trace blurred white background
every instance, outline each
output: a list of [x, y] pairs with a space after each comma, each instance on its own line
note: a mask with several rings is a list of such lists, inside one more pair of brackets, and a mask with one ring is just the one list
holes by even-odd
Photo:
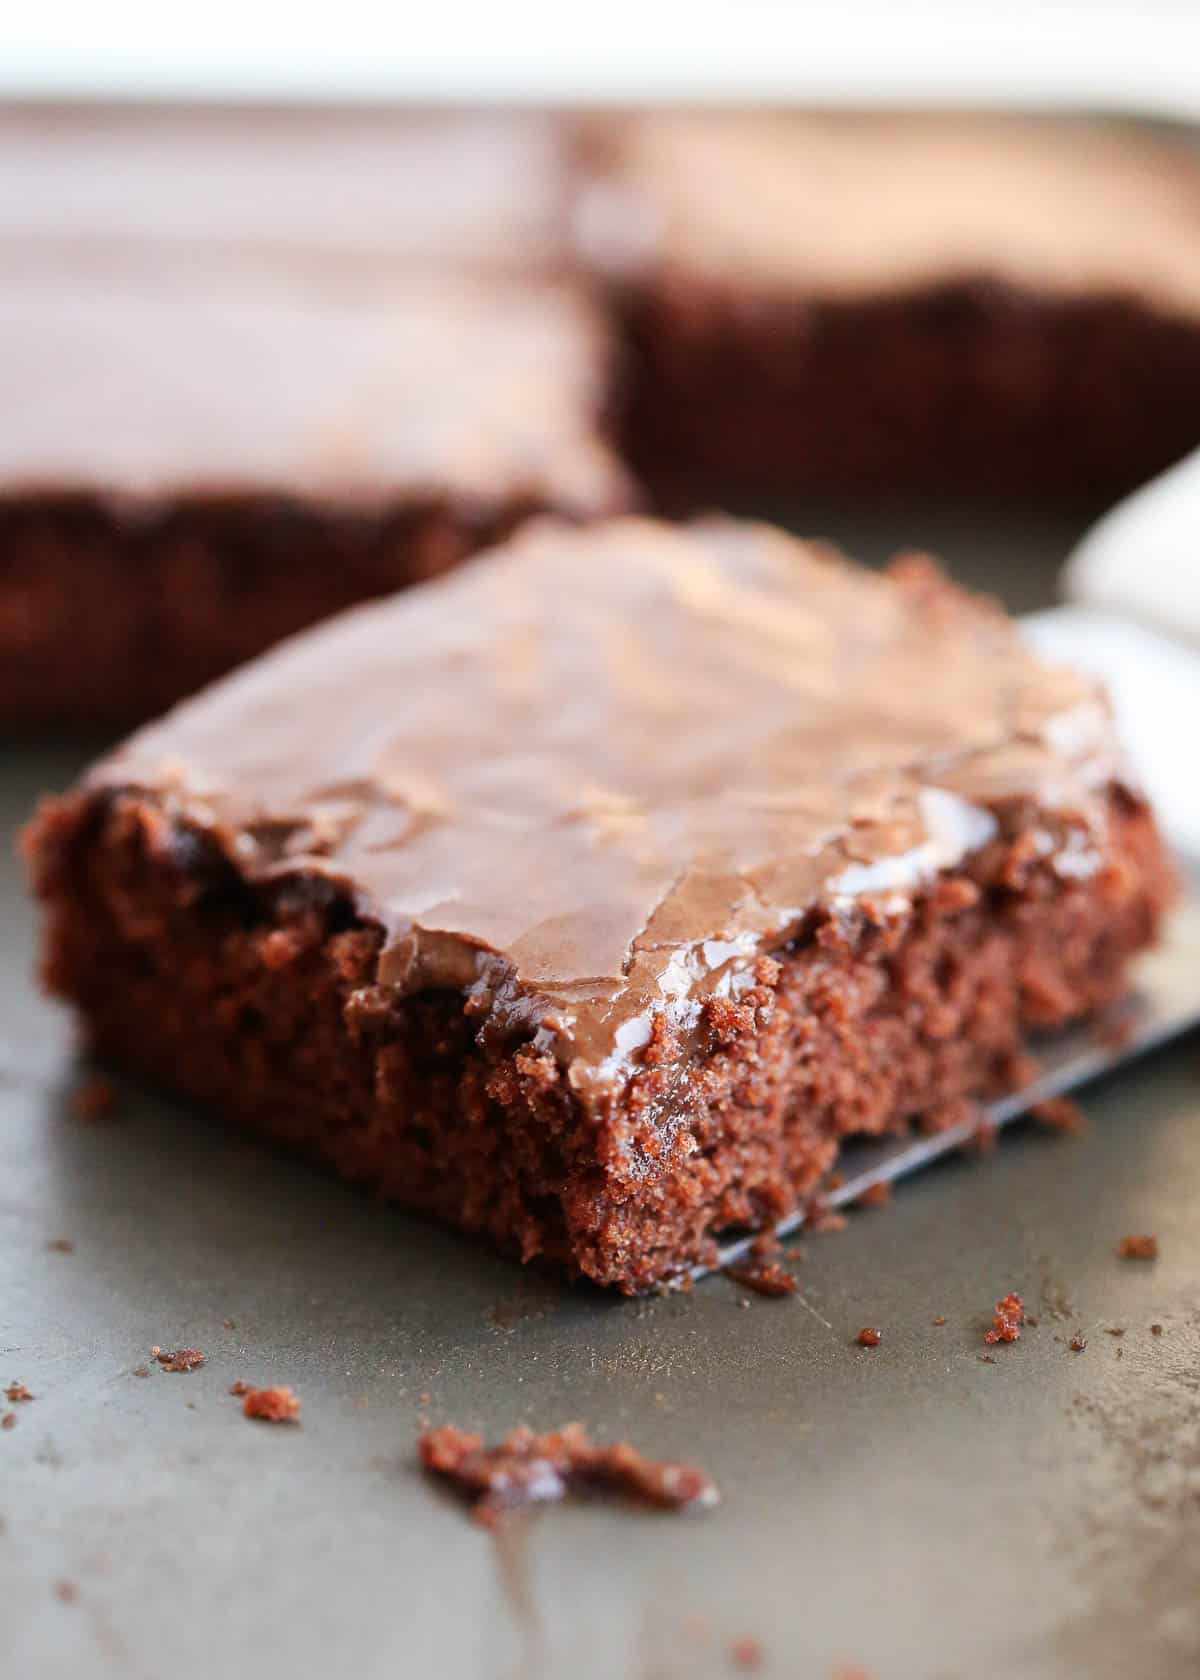
[[962, 0], [827, 0], [612, 0], [588, 6], [555, 0], [342, 1], [335, 6], [225, 0], [188, 8], [162, 0], [50, 0], [50, 4], [0, 7], [0, 94], [49, 95], [227, 96], [608, 99], [659, 97], [1029, 102], [1123, 109], [1172, 116], [1200, 116], [1200, 4], [1195, 0]]

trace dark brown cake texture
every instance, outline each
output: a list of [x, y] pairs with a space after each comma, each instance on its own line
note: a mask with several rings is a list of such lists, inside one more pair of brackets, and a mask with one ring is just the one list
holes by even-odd
[[712, 503], [714, 488], [775, 496], [859, 486], [1005, 496], [1017, 490], [1099, 508], [1200, 443], [1200, 158], [1192, 145], [1108, 123], [960, 114], [708, 113], [617, 118], [588, 131], [577, 225], [584, 256], [608, 276], [629, 352], [626, 429], [636, 465], [663, 493]]
[[44, 973], [51, 988], [79, 1008], [99, 1057], [297, 1149], [393, 1199], [599, 1283], [638, 1292], [711, 1259], [718, 1231], [768, 1224], [814, 1194], [847, 1136], [937, 1124], [1005, 1081], [1026, 1033], [1093, 1012], [1124, 990], [1131, 958], [1154, 939], [1173, 881], [1151, 813], [1124, 773], [1102, 694], [1088, 679], [1038, 663], [997, 608], [966, 598], [919, 558], [880, 578], [763, 526], [716, 522], [684, 528], [626, 519], [581, 530], [545, 521], [467, 569], [296, 638], [142, 731], [40, 814], [27, 839], [35, 882], [48, 910]]

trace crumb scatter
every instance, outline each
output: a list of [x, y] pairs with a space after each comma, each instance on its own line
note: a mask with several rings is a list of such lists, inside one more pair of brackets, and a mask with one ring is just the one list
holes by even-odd
[[497, 1447], [486, 1448], [481, 1437], [449, 1425], [425, 1432], [417, 1443], [421, 1463], [428, 1472], [449, 1479], [471, 1500], [474, 1518], [486, 1527], [496, 1527], [508, 1512], [537, 1503], [560, 1500], [573, 1490], [608, 1489], [668, 1510], [704, 1509], [718, 1503], [719, 1491], [704, 1471], [690, 1465], [648, 1459], [625, 1441], [607, 1445], [594, 1444], [580, 1423], [572, 1423], [540, 1436], [524, 1426], [513, 1430]]

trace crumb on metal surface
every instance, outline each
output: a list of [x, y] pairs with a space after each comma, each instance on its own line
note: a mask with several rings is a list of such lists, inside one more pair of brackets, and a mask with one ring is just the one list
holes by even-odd
[[75, 1089], [71, 1098], [72, 1109], [77, 1118], [90, 1122], [111, 1116], [116, 1110], [118, 1094], [117, 1089], [111, 1080], [100, 1074], [94, 1074], [85, 1078]]
[[795, 1294], [797, 1286], [795, 1278], [777, 1261], [768, 1261], [761, 1259], [750, 1259], [727, 1267], [727, 1275], [736, 1282], [760, 1295], [777, 1298]]
[[1159, 1249], [1157, 1236], [1150, 1234], [1135, 1234], [1122, 1237], [1117, 1247], [1118, 1258], [1129, 1260], [1152, 1260], [1158, 1257]]
[[1070, 1098], [1060, 1096], [1047, 1099], [1033, 1106], [1030, 1112], [1033, 1118], [1046, 1129], [1068, 1134], [1077, 1134], [1086, 1129], [1085, 1117], [1079, 1105]]
[[1025, 1320], [1024, 1306], [1021, 1296], [1011, 1291], [997, 1302], [993, 1316], [993, 1327], [985, 1333], [984, 1340], [989, 1344], [1012, 1343], [1020, 1338], [1021, 1326]]
[[244, 1393], [243, 1410], [246, 1417], [271, 1423], [292, 1423], [298, 1421], [302, 1408], [302, 1403], [289, 1386], [277, 1386], [259, 1389], [250, 1388]]
[[186, 1373], [201, 1368], [206, 1362], [206, 1356], [201, 1350], [193, 1348], [182, 1348], [172, 1352], [157, 1347], [152, 1350], [152, 1356], [162, 1367], [165, 1371], [173, 1373]]
[[425, 1432], [417, 1443], [420, 1460], [427, 1472], [449, 1479], [471, 1502], [473, 1515], [483, 1526], [495, 1528], [511, 1510], [562, 1499], [574, 1490], [604, 1489], [623, 1493], [659, 1508], [679, 1511], [712, 1507], [720, 1500], [716, 1486], [701, 1469], [687, 1464], [650, 1460], [625, 1441], [606, 1445], [594, 1444], [581, 1424], [571, 1423], [539, 1436], [525, 1426], [513, 1430], [498, 1446], [488, 1448], [480, 1436], [448, 1425]]

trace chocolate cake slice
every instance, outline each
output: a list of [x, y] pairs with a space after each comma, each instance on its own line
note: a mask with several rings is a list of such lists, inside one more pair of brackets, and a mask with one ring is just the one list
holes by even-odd
[[717, 522], [684, 528], [628, 519], [581, 529], [542, 521], [470, 567], [292, 640], [143, 730], [40, 814], [27, 839], [35, 883], [48, 908], [45, 978], [80, 1010], [97, 1053], [116, 1066], [307, 1154], [392, 1199], [626, 1293], [643, 1290], [710, 1256], [715, 1232], [774, 1220], [812, 1191], [849, 1135], [939, 1125], [1005, 1081], [1028, 1032], [1083, 1016], [1123, 991], [1132, 957], [1154, 939], [1173, 881], [1152, 814], [1121, 768], [1103, 696], [1088, 679], [1040, 664], [998, 609], [964, 596], [919, 558], [881, 578], [762, 526]]
[[536, 510], [589, 519], [629, 505], [629, 483], [603, 435], [612, 379], [608, 326], [567, 273], [567, 157], [560, 123], [542, 113], [185, 107], [21, 107], [0, 112], [0, 352], [6, 399], [0, 426], [0, 728], [131, 725], [329, 612], [449, 568]]
[[865, 486], [1002, 497], [1020, 491], [1085, 507], [1102, 506], [1200, 443], [1200, 154], [1186, 138], [1034, 115], [702, 113], [619, 118], [588, 131], [577, 224], [583, 254], [608, 280], [628, 344], [631, 370], [626, 422], [633, 459], [663, 495], [712, 501], [719, 492], [784, 494]]
[[579, 292], [560, 282], [480, 280], [462, 273], [395, 275], [375, 294], [310, 293], [241, 272], [158, 277], [124, 265], [119, 276], [93, 275], [89, 286], [58, 270], [8, 272], [0, 286], [0, 350], [7, 400], [0, 432], [0, 722], [16, 727], [137, 722], [287, 635], [341, 608], [446, 570], [539, 510], [585, 520], [618, 511], [630, 502], [629, 481], [603, 437], [610, 371], [607, 328]]

